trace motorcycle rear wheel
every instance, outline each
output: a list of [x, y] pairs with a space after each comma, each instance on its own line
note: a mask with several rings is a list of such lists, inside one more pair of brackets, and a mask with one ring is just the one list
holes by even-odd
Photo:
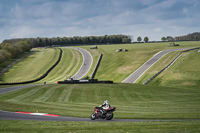
[[112, 113], [107, 113], [106, 116], [106, 120], [111, 120], [113, 118], [114, 114]]
[[96, 116], [95, 117], [95, 113], [92, 113], [90, 118], [92, 119], [90, 120], [95, 120]]

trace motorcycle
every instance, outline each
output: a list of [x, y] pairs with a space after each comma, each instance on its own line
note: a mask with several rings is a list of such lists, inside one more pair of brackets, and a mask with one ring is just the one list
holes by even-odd
[[113, 118], [114, 114], [113, 113], [116, 109], [116, 107], [111, 107], [106, 110], [102, 109], [104, 108], [99, 107], [95, 107], [94, 109], [94, 113], [91, 114], [91, 120], [94, 120], [100, 118], [108, 120], [111, 120]]

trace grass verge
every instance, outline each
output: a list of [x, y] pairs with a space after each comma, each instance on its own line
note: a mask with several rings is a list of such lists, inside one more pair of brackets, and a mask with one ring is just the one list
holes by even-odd
[[96, 132], [101, 133], [117, 133], [115, 132], [122, 133], [142, 132], [149, 133], [159, 133], [163, 132], [178, 133], [189, 133], [200, 132], [200, 128], [199, 127], [200, 123], [199, 121], [195, 121], [177, 122], [176, 121], [172, 122], [61, 122], [41, 121], [14, 121], [0, 120], [0, 129], [2, 133], [7, 132], [5, 133], [12, 132], [30, 132], [28, 133], [37, 132], [52, 132], [83, 133], [92, 133]]

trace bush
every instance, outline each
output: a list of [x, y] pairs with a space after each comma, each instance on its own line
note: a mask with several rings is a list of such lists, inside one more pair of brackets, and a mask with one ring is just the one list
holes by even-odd
[[20, 55], [31, 50], [32, 46], [32, 45], [29, 41], [25, 40], [20, 40], [22, 41], [11, 43], [5, 42], [1, 43], [2, 52], [1, 50], [0, 55], [0, 64], [7, 60], [11, 58], [15, 58]]
[[11, 54], [5, 50], [1, 50], [3, 51], [0, 51], [0, 64], [7, 60], [11, 58]]

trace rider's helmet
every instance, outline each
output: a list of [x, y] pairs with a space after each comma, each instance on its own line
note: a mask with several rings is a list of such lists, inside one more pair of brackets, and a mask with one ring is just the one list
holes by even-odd
[[103, 104], [108, 104], [108, 100], [107, 100], [103, 102], [105, 103]]

